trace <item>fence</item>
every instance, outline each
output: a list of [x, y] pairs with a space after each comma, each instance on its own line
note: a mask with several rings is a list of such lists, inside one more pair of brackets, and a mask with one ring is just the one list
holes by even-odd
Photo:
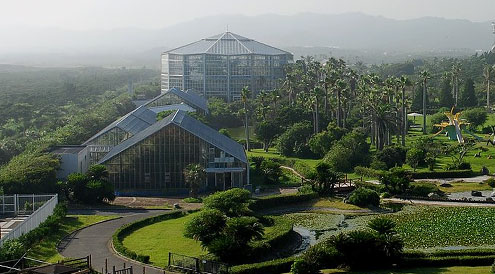
[[1, 196], [2, 201], [1, 205], [3, 214], [8, 214], [21, 215], [31, 213], [29, 216], [18, 225], [14, 227], [11, 231], [0, 239], [0, 247], [7, 240], [14, 239], [36, 228], [50, 216], [53, 212], [55, 207], [58, 203], [58, 195], [19, 195], [6, 196]]
[[168, 266], [174, 268], [179, 269], [183, 271], [190, 271], [194, 273], [207, 274], [227, 274], [230, 270], [228, 265], [213, 261], [198, 259], [200, 258], [191, 257], [183, 255], [172, 253], [169, 252], [169, 261]]

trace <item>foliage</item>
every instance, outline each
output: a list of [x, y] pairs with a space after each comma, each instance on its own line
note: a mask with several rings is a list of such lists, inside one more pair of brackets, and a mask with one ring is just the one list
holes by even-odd
[[202, 203], [202, 199], [200, 198], [186, 197], [188, 198], [184, 198], [182, 201], [186, 203]]
[[425, 206], [417, 206], [411, 207], [409, 206], [404, 208], [401, 212], [390, 216], [397, 224], [397, 232], [401, 235], [407, 248], [425, 248], [455, 246], [464, 246], [469, 247], [482, 246], [486, 246], [495, 244], [495, 236], [491, 231], [492, 224], [495, 220], [495, 209], [491, 208], [471, 207], [447, 207]]
[[255, 200], [250, 204], [249, 208], [254, 211], [257, 211], [274, 207], [282, 205], [286, 205], [295, 204], [315, 199], [318, 197], [318, 193], [311, 192], [313, 193], [302, 194], [296, 193], [298, 194], [285, 194], [269, 196], [261, 197]]
[[404, 193], [408, 188], [411, 181], [411, 177], [410, 173], [405, 170], [401, 168], [394, 168], [389, 172], [384, 172], [380, 177], [380, 182], [385, 186], [386, 190], [392, 194], [397, 194]]
[[313, 189], [321, 195], [330, 194], [333, 192], [334, 187], [338, 182], [341, 179], [342, 175], [333, 171], [332, 167], [328, 164], [324, 162], [320, 162], [316, 167], [315, 177], [313, 181]]
[[462, 107], [473, 107], [477, 105], [478, 104], [478, 100], [475, 93], [474, 81], [470, 78], [468, 78], [465, 82], [464, 87], [461, 92], [459, 98], [459, 106]]
[[235, 188], [225, 191], [217, 192], [203, 199], [205, 209], [214, 209], [218, 210], [228, 216], [231, 217], [241, 216], [249, 212], [248, 205], [251, 193], [248, 190]]
[[340, 234], [331, 238], [330, 243], [335, 246], [336, 250], [340, 253], [346, 265], [347, 265], [353, 269], [367, 269], [388, 266], [400, 259], [402, 255], [403, 245], [402, 241], [398, 236], [391, 234], [380, 234], [373, 232], [357, 230], [345, 234], [343, 233]]
[[388, 146], [383, 149], [384, 150], [378, 151], [375, 155], [375, 159], [379, 161], [384, 162], [386, 165], [387, 169], [389, 169], [393, 167], [400, 167], [405, 163], [406, 157], [406, 151], [404, 147], [398, 146]]
[[233, 266], [230, 271], [234, 274], [257, 274], [261, 273], [266, 274], [276, 274], [283, 273], [289, 271], [294, 261], [294, 257], [289, 257], [285, 258], [266, 261], [258, 263], [246, 264]]
[[387, 234], [393, 234], [397, 231], [395, 231], [396, 223], [392, 220], [390, 218], [382, 217], [378, 217], [373, 219], [368, 223], [368, 227], [374, 230], [380, 234], [382, 235]]
[[440, 129], [440, 128], [433, 126], [436, 124], [440, 124], [444, 121], [448, 120], [447, 116], [442, 112], [437, 112], [430, 116], [430, 122], [431, 124], [430, 133], [437, 133]]
[[281, 129], [277, 123], [271, 120], [265, 120], [258, 123], [256, 125], [254, 131], [256, 135], [259, 139], [263, 141], [263, 149], [267, 152], [272, 142], [275, 138], [277, 136], [281, 133]]
[[475, 129], [484, 124], [487, 120], [487, 115], [488, 117], [487, 111], [483, 108], [471, 108], [473, 109], [469, 109], [462, 112], [462, 117], [466, 119], [470, 124], [471, 129]]
[[205, 169], [199, 164], [189, 164], [183, 171], [185, 185], [189, 187], [190, 191], [190, 196], [194, 198], [197, 198], [197, 194], [199, 190], [205, 181], [207, 176], [206, 173]]
[[224, 135], [230, 138], [232, 138], [232, 137], [227, 129], [223, 128], [221, 128], [220, 130], [219, 128], [219, 133]]
[[295, 261], [294, 262], [291, 268], [291, 274], [315, 274], [320, 273], [319, 269], [328, 268], [333, 268], [337, 266], [341, 263], [342, 259], [341, 255], [337, 251], [334, 247], [326, 242], [321, 242], [311, 247], [304, 252], [303, 256]]
[[413, 172], [411, 176], [415, 179], [430, 179], [451, 178], [463, 178], [472, 177], [473, 175], [473, 171], [469, 169], [467, 170], [458, 170], [436, 171], [429, 171]]
[[366, 135], [358, 130], [354, 130], [356, 131], [351, 132], [346, 135], [333, 146], [327, 154], [324, 159], [328, 163], [332, 166], [335, 171], [343, 172], [347, 172], [352, 170], [355, 166], [362, 165], [367, 165], [369, 162], [369, 145], [366, 140]]
[[206, 247], [221, 235], [227, 221], [224, 213], [218, 210], [214, 209], [206, 209], [201, 211], [198, 215], [194, 216], [185, 226], [184, 236], [200, 241], [202, 246]]
[[426, 155], [423, 150], [416, 148], [412, 148], [407, 151], [406, 160], [406, 161], [414, 170], [415, 171], [418, 166], [423, 162], [425, 161], [426, 157]]
[[269, 159], [264, 159], [262, 162], [259, 170], [261, 171], [265, 181], [264, 182], [268, 184], [275, 184], [279, 182], [279, 178], [282, 174], [281, 168], [279, 163]]
[[7, 240], [0, 248], [0, 258], [2, 261], [19, 259], [27, 250], [41, 241], [42, 239], [50, 234], [55, 233], [60, 229], [62, 220], [66, 215], [67, 209], [65, 204], [61, 203], [56, 206], [52, 215], [51, 215], [43, 222], [36, 228], [14, 240]]
[[174, 110], [164, 110], [166, 111], [162, 111], [158, 113], [156, 117], [157, 121], [159, 121], [167, 117], [175, 112]]
[[377, 192], [368, 188], [360, 187], [353, 191], [349, 197], [349, 202], [352, 204], [363, 207], [366, 206], [379, 206], [380, 202], [380, 198]]
[[105, 166], [99, 165], [91, 166], [86, 174], [74, 173], [69, 175], [66, 181], [62, 182], [59, 182], [59, 186], [69, 200], [73, 201], [77, 201], [90, 204], [99, 203], [106, 201], [112, 201], [115, 197], [113, 184], [108, 179], [108, 173]]
[[416, 197], [428, 197], [428, 194], [432, 193], [441, 194], [442, 194], [436, 184], [425, 182], [418, 182], [411, 184], [409, 189], [406, 194]]
[[347, 132], [347, 130], [336, 126], [335, 123], [329, 123], [326, 130], [316, 134], [312, 136], [308, 143], [310, 148], [313, 153], [322, 157], [331, 149], [332, 145], [343, 137]]
[[290, 156], [305, 157], [310, 156], [309, 149], [307, 142], [311, 135], [312, 127], [310, 123], [306, 122], [300, 122], [294, 124], [285, 131], [278, 139], [278, 149], [281, 154], [285, 156]]
[[484, 182], [488, 184], [490, 187], [495, 188], [495, 178], [490, 178], [484, 181]]

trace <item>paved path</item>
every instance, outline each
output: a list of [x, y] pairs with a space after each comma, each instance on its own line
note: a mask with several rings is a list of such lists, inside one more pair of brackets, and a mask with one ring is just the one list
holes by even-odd
[[495, 207], [495, 204], [487, 203], [465, 202], [445, 201], [441, 201], [419, 200], [409, 199], [389, 198], [385, 198], [387, 199], [383, 199], [383, 201], [415, 205], [430, 205], [445, 206], [466, 207]]
[[[165, 210], [155, 211], [140, 210], [122, 211], [105, 210], [99, 211], [86, 211], [82, 210], [70, 212], [72, 214], [87, 214], [110, 215], [119, 215], [121, 218], [94, 225], [83, 229], [69, 236], [66, 242], [61, 243], [59, 251], [64, 257], [77, 258], [84, 257], [90, 254], [92, 255], [92, 262], [94, 270], [101, 271], [105, 266], [105, 259], [108, 259], [108, 266], [109, 272], [115, 264], [117, 269], [122, 269], [125, 262], [126, 267], [133, 265], [134, 273], [139, 274], [143, 272], [143, 265], [133, 263], [115, 254], [111, 250], [111, 242], [112, 236], [117, 229], [122, 226], [129, 223], [145, 218], [165, 213]], [[164, 274], [163, 270], [146, 266], [146, 274]]]

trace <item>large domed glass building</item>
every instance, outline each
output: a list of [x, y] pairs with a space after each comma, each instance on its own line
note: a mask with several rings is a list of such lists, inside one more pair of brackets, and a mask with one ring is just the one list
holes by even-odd
[[162, 53], [161, 84], [162, 93], [173, 88], [193, 91], [208, 98], [213, 97], [221, 97], [228, 101], [239, 100], [242, 87], [247, 86], [255, 94], [263, 90], [271, 90], [277, 87], [280, 79], [284, 77], [284, 65], [293, 60], [293, 55], [288, 52], [239, 35], [230, 32], [226, 32], [221, 34], [206, 38], [172, 50]]

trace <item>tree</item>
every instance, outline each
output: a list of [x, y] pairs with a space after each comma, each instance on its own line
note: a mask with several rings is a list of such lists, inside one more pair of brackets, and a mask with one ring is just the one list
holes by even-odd
[[426, 125], [426, 115], [427, 115], [426, 111], [427, 103], [426, 99], [427, 93], [427, 82], [431, 77], [430, 78], [430, 74], [427, 70], [423, 70], [420, 74], [423, 84], [423, 100], [422, 104], [423, 110], [423, 134], [427, 134]]
[[184, 178], [186, 186], [188, 186], [190, 190], [190, 196], [194, 198], [196, 198], [199, 190], [206, 178], [206, 172], [204, 168], [199, 164], [189, 164], [183, 171]]
[[290, 156], [307, 157], [310, 152], [309, 147], [307, 144], [312, 132], [312, 125], [308, 122], [300, 122], [294, 124], [281, 135], [278, 139], [278, 150], [282, 155], [286, 156]]
[[324, 162], [320, 162], [315, 169], [316, 173], [315, 174], [315, 179], [313, 185], [314, 190], [320, 194], [331, 194], [335, 186], [338, 182], [341, 177], [341, 175], [333, 171], [332, 167], [328, 164]]
[[244, 107], [244, 114], [245, 122], [244, 120], [245, 127], [246, 147], [247, 150], [250, 151], [249, 140], [249, 132], [248, 113], [248, 101], [251, 96], [251, 93], [247, 86], [246, 86], [242, 88], [241, 93], [241, 99], [243, 103]]
[[451, 71], [452, 83], [453, 91], [452, 93], [454, 98], [455, 104], [455, 106], [458, 106], [459, 88], [459, 78], [461, 70], [461, 68], [459, 64], [457, 63], [452, 66]]
[[406, 96], [405, 91], [406, 93], [406, 87], [411, 85], [410, 81], [406, 76], [402, 75], [399, 80], [401, 91], [401, 97], [402, 109], [401, 113], [402, 121], [402, 127], [401, 125], [402, 131], [402, 135], [401, 142], [402, 146], [405, 146], [405, 138], [407, 134], [408, 122], [406, 107]]
[[406, 158], [406, 162], [412, 167], [415, 172], [416, 170], [416, 169], [422, 161], [424, 161], [426, 156], [424, 152], [424, 151], [421, 150], [417, 148], [410, 148], [407, 152]]
[[470, 78], [466, 80], [465, 84], [459, 99], [459, 105], [463, 107], [473, 107], [477, 105], [477, 98], [475, 92], [474, 81]]
[[441, 107], [445, 107], [450, 108], [454, 105], [454, 100], [452, 96], [452, 89], [451, 80], [447, 77], [443, 77], [442, 84], [440, 91], [439, 98], [439, 104]]
[[486, 110], [482, 108], [472, 108], [474, 109], [469, 109], [462, 112], [462, 117], [466, 119], [470, 124], [471, 129], [475, 129], [483, 125], [486, 121], [488, 117], [488, 114]]
[[484, 79], [486, 83], [487, 87], [486, 92], [486, 99], [487, 109], [490, 110], [490, 87], [493, 69], [492, 65], [488, 64], [486, 65], [485, 65], [483, 73]]
[[256, 124], [255, 129], [255, 133], [257, 137], [263, 141], [263, 148], [265, 152], [268, 152], [270, 146], [273, 140], [276, 136], [280, 134], [280, 128], [278, 124], [272, 120], [270, 119], [271, 120], [267, 120], [261, 121], [262, 122]]
[[251, 193], [248, 190], [235, 188], [229, 190], [215, 193], [209, 196], [204, 199], [204, 207], [208, 209], [214, 209], [219, 210], [229, 217], [234, 217], [241, 216], [249, 212], [248, 205]]

